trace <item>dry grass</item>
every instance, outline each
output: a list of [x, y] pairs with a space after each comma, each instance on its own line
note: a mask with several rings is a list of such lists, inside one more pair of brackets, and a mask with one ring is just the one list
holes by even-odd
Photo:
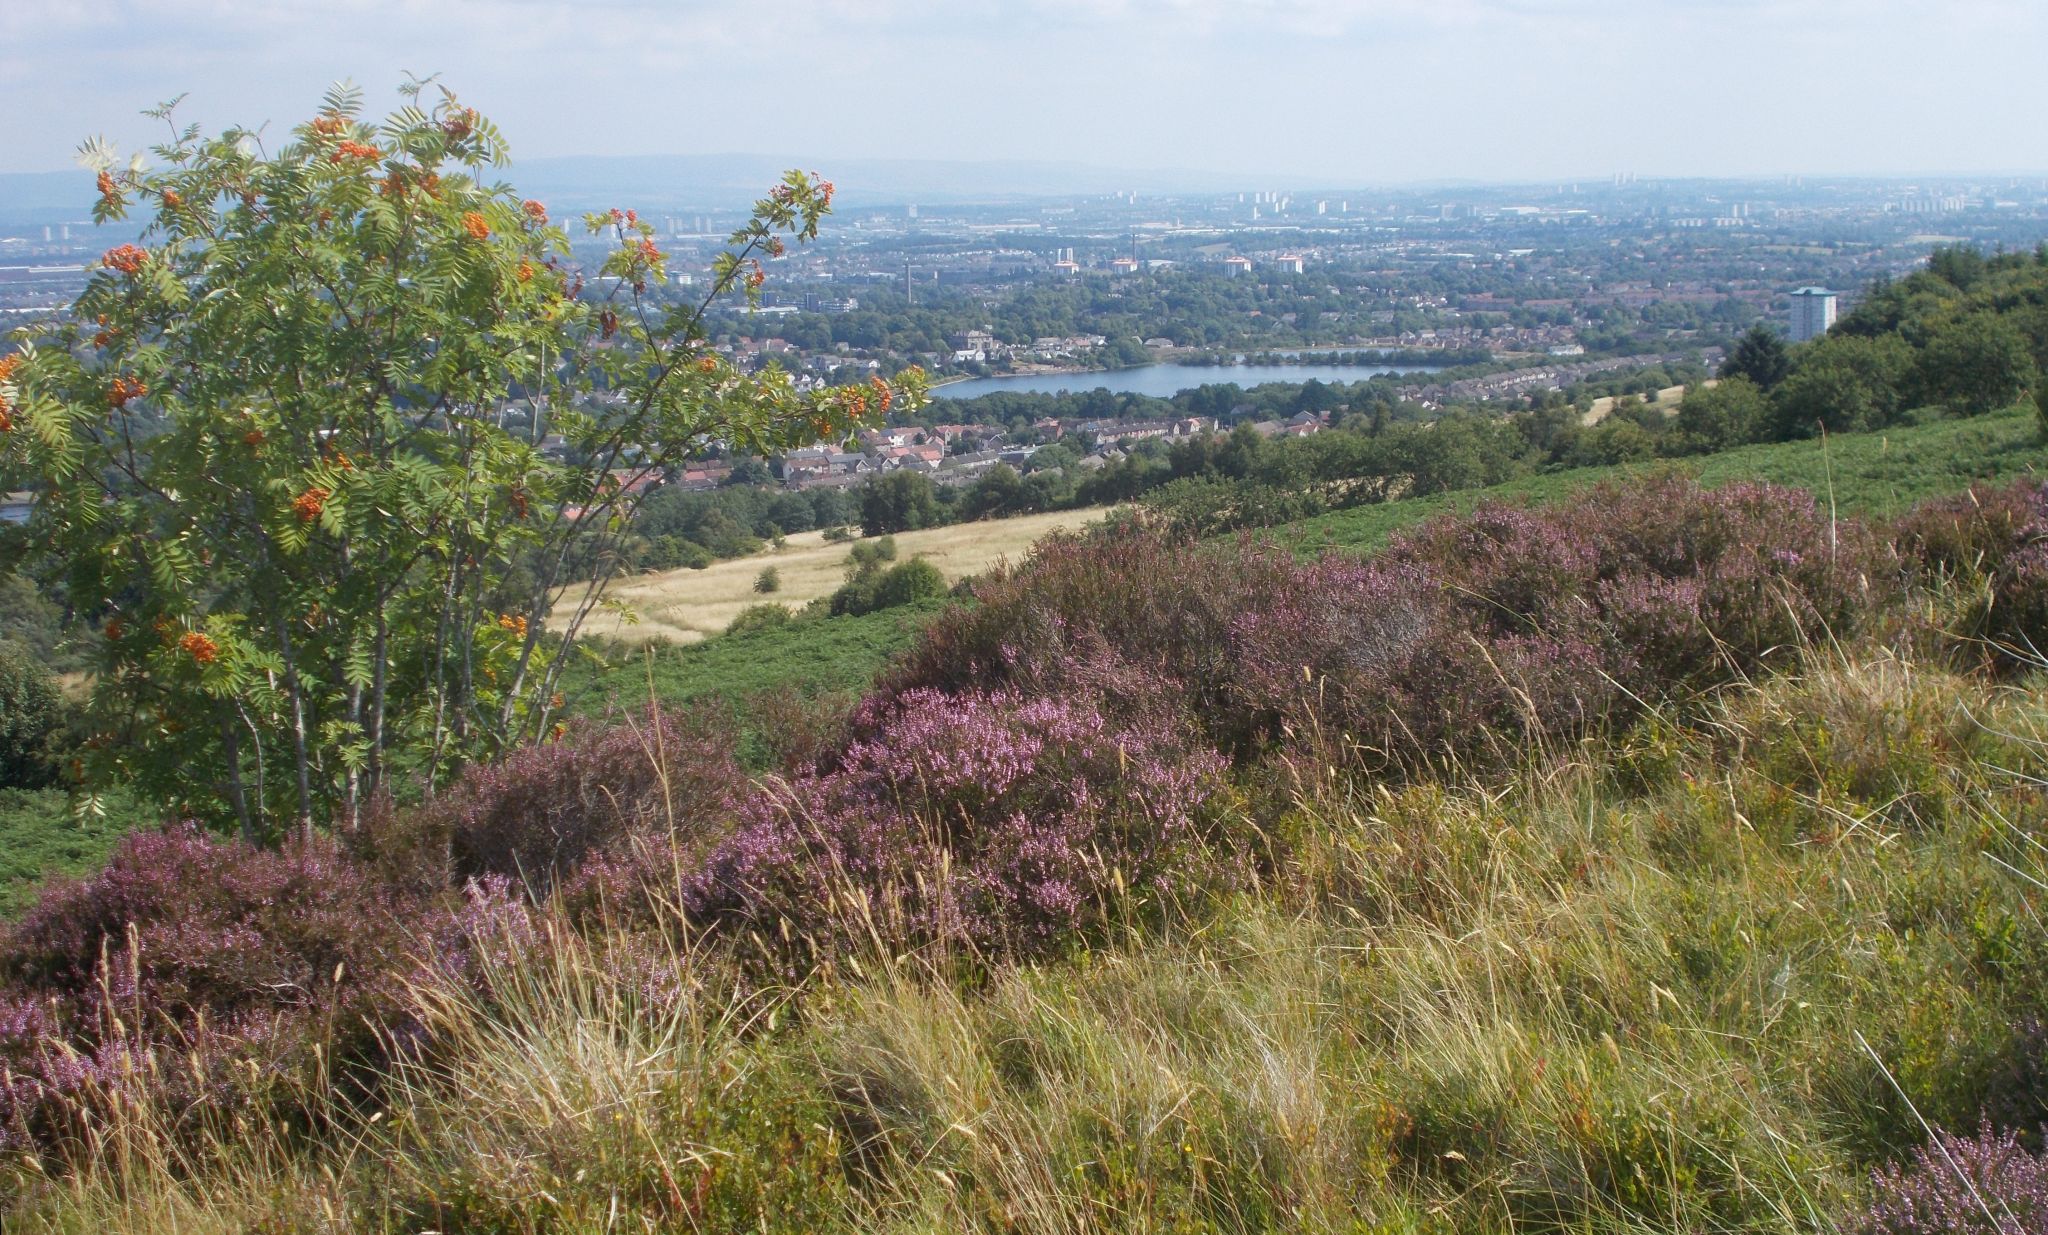
[[[638, 576], [619, 582], [609, 590], [609, 598], [626, 610], [594, 612], [585, 627], [585, 634], [634, 642], [663, 640], [691, 643], [722, 632], [744, 608], [770, 601], [795, 608], [831, 593], [842, 584], [849, 544], [825, 542], [820, 532], [789, 537], [784, 548], [715, 564], [703, 570], [681, 569]], [[939, 569], [949, 582], [984, 571], [1002, 560], [1020, 558], [1038, 539], [1055, 530], [1075, 528], [1102, 518], [1107, 512], [1098, 509], [1051, 513], [963, 524], [896, 535], [899, 560], [922, 556]], [[754, 591], [755, 579], [769, 565], [778, 571], [781, 587], [769, 596]]]
[[[1675, 413], [1687, 389], [1683, 384], [1664, 388], [1659, 391], [1652, 405], [1669, 415]], [[1617, 401], [1615, 396], [1606, 396], [1594, 400], [1593, 404], [1583, 418], [1583, 424], [1589, 427], [1598, 424], [1612, 411]], [[1704, 384], [1711, 387], [1717, 383], [1712, 379]]]

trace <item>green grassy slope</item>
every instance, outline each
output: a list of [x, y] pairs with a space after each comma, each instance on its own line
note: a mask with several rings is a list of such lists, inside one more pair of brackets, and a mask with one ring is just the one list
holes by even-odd
[[565, 696], [572, 714], [597, 715], [614, 708], [641, 706], [651, 697], [672, 706], [714, 696], [735, 703], [757, 694], [784, 689], [811, 694], [863, 689], [892, 655], [910, 646], [925, 623], [949, 602], [933, 601], [852, 617], [836, 617], [726, 635], [685, 646], [606, 649], [602, 664], [581, 662], [566, 675]]
[[16, 915], [33, 900], [36, 888], [45, 877], [58, 874], [82, 874], [98, 867], [119, 837], [141, 821], [135, 805], [124, 794], [109, 795], [104, 816], [74, 819], [66, 793], [61, 790], [24, 791], [0, 790], [0, 919]]
[[1535, 476], [1488, 489], [1470, 490], [1336, 511], [1278, 529], [1273, 534], [1305, 553], [1329, 547], [1365, 552], [1379, 547], [1395, 532], [1442, 512], [1467, 510], [1485, 500], [1553, 501], [1599, 482], [1655, 466], [1678, 467], [1713, 485], [1751, 479], [1807, 489], [1826, 500], [1831, 492], [1838, 509], [1845, 514], [1892, 514], [1927, 498], [1961, 490], [1976, 481], [2004, 481], [2048, 472], [2048, 445], [2043, 445], [2031, 406], [1966, 420], [1944, 420], [1877, 433], [1838, 436], [1825, 440], [1757, 445], [1691, 459], [1615, 467], [1578, 469]]

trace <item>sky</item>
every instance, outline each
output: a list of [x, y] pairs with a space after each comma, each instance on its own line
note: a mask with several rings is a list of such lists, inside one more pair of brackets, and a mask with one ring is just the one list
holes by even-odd
[[1062, 160], [1114, 167], [1189, 169], [1327, 187], [1454, 180], [1521, 182], [1610, 175], [1918, 174], [2048, 170], [2048, 77], [2038, 65], [2048, 41], [2048, 2], [2006, 0], [775, 0], [0, 0], [0, 173], [68, 169], [80, 139], [102, 133], [128, 150], [156, 136], [139, 110], [184, 92], [180, 116], [210, 129], [268, 123], [278, 131], [313, 114], [328, 83], [350, 78], [384, 108], [407, 72], [431, 74], [500, 124], [518, 157], [740, 153], [805, 156], [829, 172], [831, 158]]

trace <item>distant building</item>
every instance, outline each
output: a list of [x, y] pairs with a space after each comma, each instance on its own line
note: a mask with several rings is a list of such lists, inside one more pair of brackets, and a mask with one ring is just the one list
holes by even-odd
[[1837, 294], [1815, 286], [1795, 290], [1790, 296], [1789, 334], [1792, 342], [1802, 342], [1825, 334], [1837, 319]]
[[1270, 264], [1278, 269], [1297, 274], [1304, 273], [1304, 260], [1302, 256], [1297, 254], [1283, 254], [1271, 260]]
[[1241, 256], [1233, 256], [1225, 259], [1223, 264], [1228, 275], [1239, 275], [1249, 273], [1253, 268], [1253, 262], [1248, 258]]

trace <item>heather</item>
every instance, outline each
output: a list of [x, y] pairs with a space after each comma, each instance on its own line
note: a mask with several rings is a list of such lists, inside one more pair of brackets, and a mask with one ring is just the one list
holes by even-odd
[[[1058, 541], [978, 586], [851, 707], [784, 695], [737, 714], [707, 703], [594, 720], [341, 837], [263, 851], [181, 830], [131, 838], [102, 875], [56, 888], [0, 942], [11, 1159], [0, 1180], [9, 1229], [1176, 1231], [2032, 1230], [2048, 1106], [2044, 667], [2023, 639], [1988, 635], [2028, 594], [2039, 489], [1987, 489], [1891, 523], [1837, 517], [1804, 492], [1659, 475], [1541, 509], [1495, 504], [1413, 528], [1375, 556], [1310, 559], [1249, 539], [1200, 544], [1134, 522]], [[735, 732], [767, 717], [773, 755], [742, 765]], [[1979, 1192], [2020, 1225], [1968, 1225]]]

